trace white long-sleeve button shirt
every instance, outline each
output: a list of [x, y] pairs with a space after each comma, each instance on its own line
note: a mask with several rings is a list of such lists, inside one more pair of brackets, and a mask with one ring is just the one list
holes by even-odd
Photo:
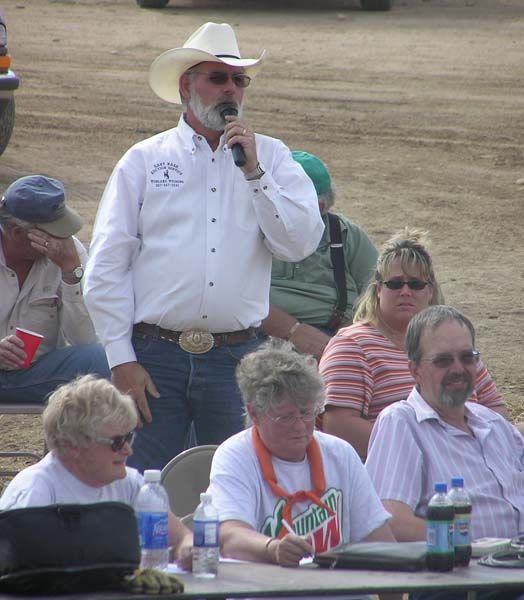
[[[62, 270], [45, 256], [35, 261], [20, 290], [17, 274], [6, 265], [4, 254], [0, 242], [0, 339], [15, 334], [16, 326], [40, 333], [44, 338], [35, 355], [34, 361], [53, 349], [65, 346], [68, 342], [77, 345], [97, 342], [95, 331], [84, 303], [81, 284], [68, 284], [62, 281]], [[81, 263], [85, 265], [87, 261], [87, 253], [80, 241], [73, 237]]]
[[248, 182], [239, 168], [235, 166], [229, 149], [223, 143], [213, 152], [205, 139], [194, 132], [181, 117], [177, 127], [136, 144], [120, 160], [109, 179], [98, 210], [86, 273], [85, 293], [87, 305], [112, 367], [136, 359], [131, 343], [132, 325], [142, 321], [177, 331], [197, 328], [213, 332], [235, 331], [258, 325], [268, 312], [272, 255], [283, 260], [300, 261], [316, 249], [324, 228], [318, 206], [318, 199], [312, 182], [281, 141], [256, 134], [257, 154], [265, 173], [261, 179]]

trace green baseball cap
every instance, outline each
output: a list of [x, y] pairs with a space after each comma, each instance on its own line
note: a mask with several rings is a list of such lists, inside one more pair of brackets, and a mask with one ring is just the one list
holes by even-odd
[[328, 192], [332, 187], [330, 174], [324, 162], [314, 155], [304, 151], [292, 151], [293, 159], [300, 164], [313, 183], [318, 195]]

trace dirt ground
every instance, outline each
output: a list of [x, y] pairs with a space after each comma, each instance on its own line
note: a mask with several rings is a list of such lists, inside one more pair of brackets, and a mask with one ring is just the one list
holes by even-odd
[[[327, 162], [338, 188], [338, 208], [366, 229], [377, 245], [406, 224], [429, 230], [438, 275], [448, 302], [468, 313], [478, 329], [478, 347], [516, 418], [524, 412], [523, 325], [524, 249], [521, 242], [524, 223], [524, 0], [399, 0], [390, 13], [365, 13], [349, 2], [321, 2], [316, 6], [297, 1], [246, 2], [173, 0], [165, 10], [143, 10], [132, 0], [9, 0], [3, 3], [14, 69], [21, 78], [14, 135], [0, 162], [0, 191], [19, 176], [42, 172], [64, 181], [71, 202], [87, 220], [80, 237], [88, 244], [97, 203], [115, 162], [132, 143], [177, 124], [179, 109], [156, 98], [146, 82], [151, 61], [164, 50], [181, 45], [191, 32], [206, 21], [228, 22], [235, 26], [243, 56], [257, 56], [262, 47], [269, 50], [268, 60], [247, 94], [246, 117], [256, 130], [283, 139], [290, 147], [314, 152]], [[1, 449], [23, 445], [40, 450], [42, 446], [39, 418], [0, 417]]]

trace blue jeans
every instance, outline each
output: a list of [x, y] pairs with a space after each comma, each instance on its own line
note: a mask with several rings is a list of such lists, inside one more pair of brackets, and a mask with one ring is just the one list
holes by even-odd
[[27, 369], [8, 371], [0, 370], [0, 402], [19, 402], [40, 404], [44, 402], [49, 394], [53, 392], [59, 385], [70, 381], [79, 375], [91, 373], [100, 377], [110, 379], [111, 374], [103, 347], [98, 344], [90, 344], [86, 345], [74, 345], [50, 351], [35, 362]]
[[126, 462], [141, 471], [148, 469], [161, 469], [172, 458], [184, 449], [192, 422], [198, 444], [218, 444], [244, 428], [244, 408], [235, 377], [235, 369], [242, 357], [255, 350], [260, 345], [257, 336], [243, 343], [214, 348], [204, 354], [192, 354], [183, 350], [175, 343], [135, 334], [132, 339], [137, 359], [150, 375], [160, 394], [160, 398], [147, 397], [153, 420], [139, 429], [133, 448], [133, 454]]

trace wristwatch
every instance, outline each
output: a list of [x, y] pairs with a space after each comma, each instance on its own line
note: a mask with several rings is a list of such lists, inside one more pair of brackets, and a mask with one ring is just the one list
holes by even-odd
[[248, 181], [256, 180], [261, 178], [264, 175], [265, 171], [261, 168], [260, 163], [257, 163], [257, 165], [254, 170], [251, 171], [245, 175], [245, 179]]
[[62, 272], [62, 278], [68, 283], [75, 284], [80, 282], [84, 274], [84, 270], [82, 266], [77, 266], [70, 272]]

